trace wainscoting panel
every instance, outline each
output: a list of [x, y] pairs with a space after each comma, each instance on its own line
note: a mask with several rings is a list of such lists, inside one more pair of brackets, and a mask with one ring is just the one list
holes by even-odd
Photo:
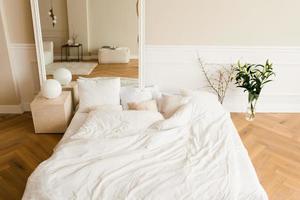
[[19, 44], [11, 44], [10, 47], [11, 60], [14, 72], [15, 78], [17, 81], [18, 89], [20, 94], [21, 100], [21, 106], [23, 111], [30, 111], [30, 103], [33, 99], [35, 95], [39, 92], [38, 68], [36, 58], [36, 52], [34, 44], [23, 44], [17, 43]]
[[68, 33], [67, 31], [51, 30], [48, 29], [43, 31], [43, 41], [52, 41], [54, 44], [54, 54], [56, 55], [60, 55], [61, 53], [61, 45], [66, 44], [68, 40]]
[[[276, 75], [275, 80], [265, 87], [259, 100], [257, 108], [259, 112], [300, 112], [300, 48], [296, 47], [254, 47], [198, 46], [162, 46], [146, 45], [145, 50], [144, 79], [145, 85], [158, 85], [164, 91], [169, 91], [174, 92], [184, 88], [209, 90], [207, 84], [200, 67], [198, 57], [206, 64], [207, 69], [213, 70], [221, 66], [230, 66], [238, 61], [252, 63], [264, 63], [268, 59], [273, 62]], [[247, 104], [247, 98], [241, 89], [237, 88], [232, 84], [227, 95], [224, 105], [229, 111], [236, 112], [244, 112]]]

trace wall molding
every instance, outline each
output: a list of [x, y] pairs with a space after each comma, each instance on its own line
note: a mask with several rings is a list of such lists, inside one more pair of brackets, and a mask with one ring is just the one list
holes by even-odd
[[24, 112], [22, 108], [22, 105], [0, 105], [0, 114], [22, 114]]
[[[173, 45], [145, 45], [145, 52], [147, 56], [147, 62], [151, 61], [168, 62], [179, 62], [192, 63], [197, 62], [197, 55], [205, 59], [208, 63], [217, 64], [231, 63], [235, 63], [239, 60], [246, 60], [252, 62], [262, 62], [269, 58], [275, 64], [296, 65], [300, 65], [300, 47], [266, 47], [260, 46], [256, 47], [250, 46], [205, 46], [197, 45], [193, 46]], [[173, 56], [180, 54], [182, 55], [179, 57], [175, 57]], [[154, 58], [151, 56], [155, 56], [155, 60], [151, 60]], [[158, 53], [161, 56], [157, 57]]]
[[14, 73], [20, 98], [21, 104], [7, 107], [3, 107], [3, 112], [6, 111], [6, 113], [22, 113], [25, 111], [30, 111], [30, 103], [34, 98], [36, 94], [40, 91], [39, 82], [39, 75], [37, 61], [36, 52], [36, 48], [34, 43], [9, 43], [9, 49], [11, 56], [11, 63]]
[[[263, 63], [269, 58], [273, 63], [276, 74], [275, 81], [266, 86], [262, 92], [257, 108], [259, 112], [300, 112], [300, 89], [299, 84], [294, 84], [299, 82], [300, 66], [300, 47], [269, 47], [225, 46], [198, 46], [146, 45], [145, 50], [145, 76], [144, 80], [146, 85], [158, 85], [164, 91], [169, 91], [173, 92], [185, 88], [207, 90], [207, 84], [199, 65], [198, 55], [206, 64], [212, 70], [221, 66], [226, 66], [235, 63], [239, 60], [243, 62], [258, 63]], [[232, 85], [225, 101], [224, 106], [228, 111], [237, 112], [245, 112], [247, 104], [247, 100], [246, 96], [241, 89], [237, 89], [234, 85]]]

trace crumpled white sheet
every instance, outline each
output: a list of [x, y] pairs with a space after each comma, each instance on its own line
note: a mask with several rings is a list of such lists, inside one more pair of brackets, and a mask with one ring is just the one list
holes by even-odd
[[234, 127], [228, 113], [224, 111], [218, 103], [207, 98], [193, 98], [187, 105], [183, 107], [171, 118], [163, 121], [161, 114], [150, 112], [124, 111], [120, 112], [96, 111], [91, 112], [83, 126], [73, 135], [57, 147], [53, 155], [39, 166], [29, 178], [23, 198], [33, 200], [93, 199], [110, 200], [195, 200], [264, 200], [268, 199], [256, 176], [254, 169]]

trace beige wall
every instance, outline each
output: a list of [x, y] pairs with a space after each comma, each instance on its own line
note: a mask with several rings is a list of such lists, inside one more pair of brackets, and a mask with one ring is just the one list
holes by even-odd
[[300, 11], [299, 13], [300, 4], [300, 0], [219, 0], [146, 0], [146, 44], [163, 45], [234, 45], [279, 46], [300, 45]]
[[53, 41], [54, 43], [54, 52], [56, 55], [60, 55], [61, 49], [61, 45], [66, 43], [69, 38], [68, 25], [67, 3], [67, 0], [53, 0], [54, 14], [56, 15], [57, 19], [57, 24], [53, 27], [52, 23], [52, 19], [50, 18], [48, 13], [50, 9], [50, 1], [40, 0], [39, 1], [39, 7], [41, 24], [43, 40], [46, 41]]
[[89, 42], [88, 33], [89, 29], [88, 18], [88, 1], [90, 0], [67, 0], [68, 13], [69, 31], [69, 35], [71, 38], [73, 34], [77, 35], [77, 40], [76, 42], [83, 44], [83, 46], [85, 54], [89, 51]]
[[36, 85], [38, 77], [36, 63], [35, 48], [29, 44], [34, 43], [34, 38], [31, 13], [30, 0], [0, 0], [0, 56], [0, 104], [1, 108], [0, 112], [21, 112], [24, 107], [22, 106], [26, 104], [28, 109], [30, 102], [34, 96], [38, 85]]
[[34, 38], [32, 20], [30, 4], [30, 0], [2, 0], [3, 2], [3, 9], [5, 12], [5, 19], [7, 23], [8, 34], [9, 36], [9, 41], [12, 43], [34, 43]]
[[12, 73], [12, 70], [9, 58], [7, 42], [5, 32], [3, 21], [1, 15], [0, 18], [0, 68], [0, 105], [15, 105], [20, 103], [20, 101], [15, 89], [14, 81]]
[[138, 23], [136, 13], [136, 0], [89, 0], [89, 42], [91, 51], [96, 51], [102, 46], [106, 45], [110, 45], [125, 46], [130, 48], [132, 55], [138, 55], [138, 46], [137, 42], [138, 30]]

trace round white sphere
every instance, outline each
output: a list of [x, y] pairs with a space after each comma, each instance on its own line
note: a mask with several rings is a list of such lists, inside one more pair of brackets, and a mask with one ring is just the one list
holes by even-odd
[[57, 80], [62, 85], [66, 85], [70, 83], [72, 79], [72, 74], [68, 69], [64, 68], [60, 68], [56, 70], [55, 70], [53, 74], [55, 80]]
[[42, 88], [42, 94], [45, 98], [52, 99], [59, 97], [62, 92], [62, 88], [60, 84], [57, 80], [52, 79], [48, 79], [50, 80], [47, 80], [43, 83]]

